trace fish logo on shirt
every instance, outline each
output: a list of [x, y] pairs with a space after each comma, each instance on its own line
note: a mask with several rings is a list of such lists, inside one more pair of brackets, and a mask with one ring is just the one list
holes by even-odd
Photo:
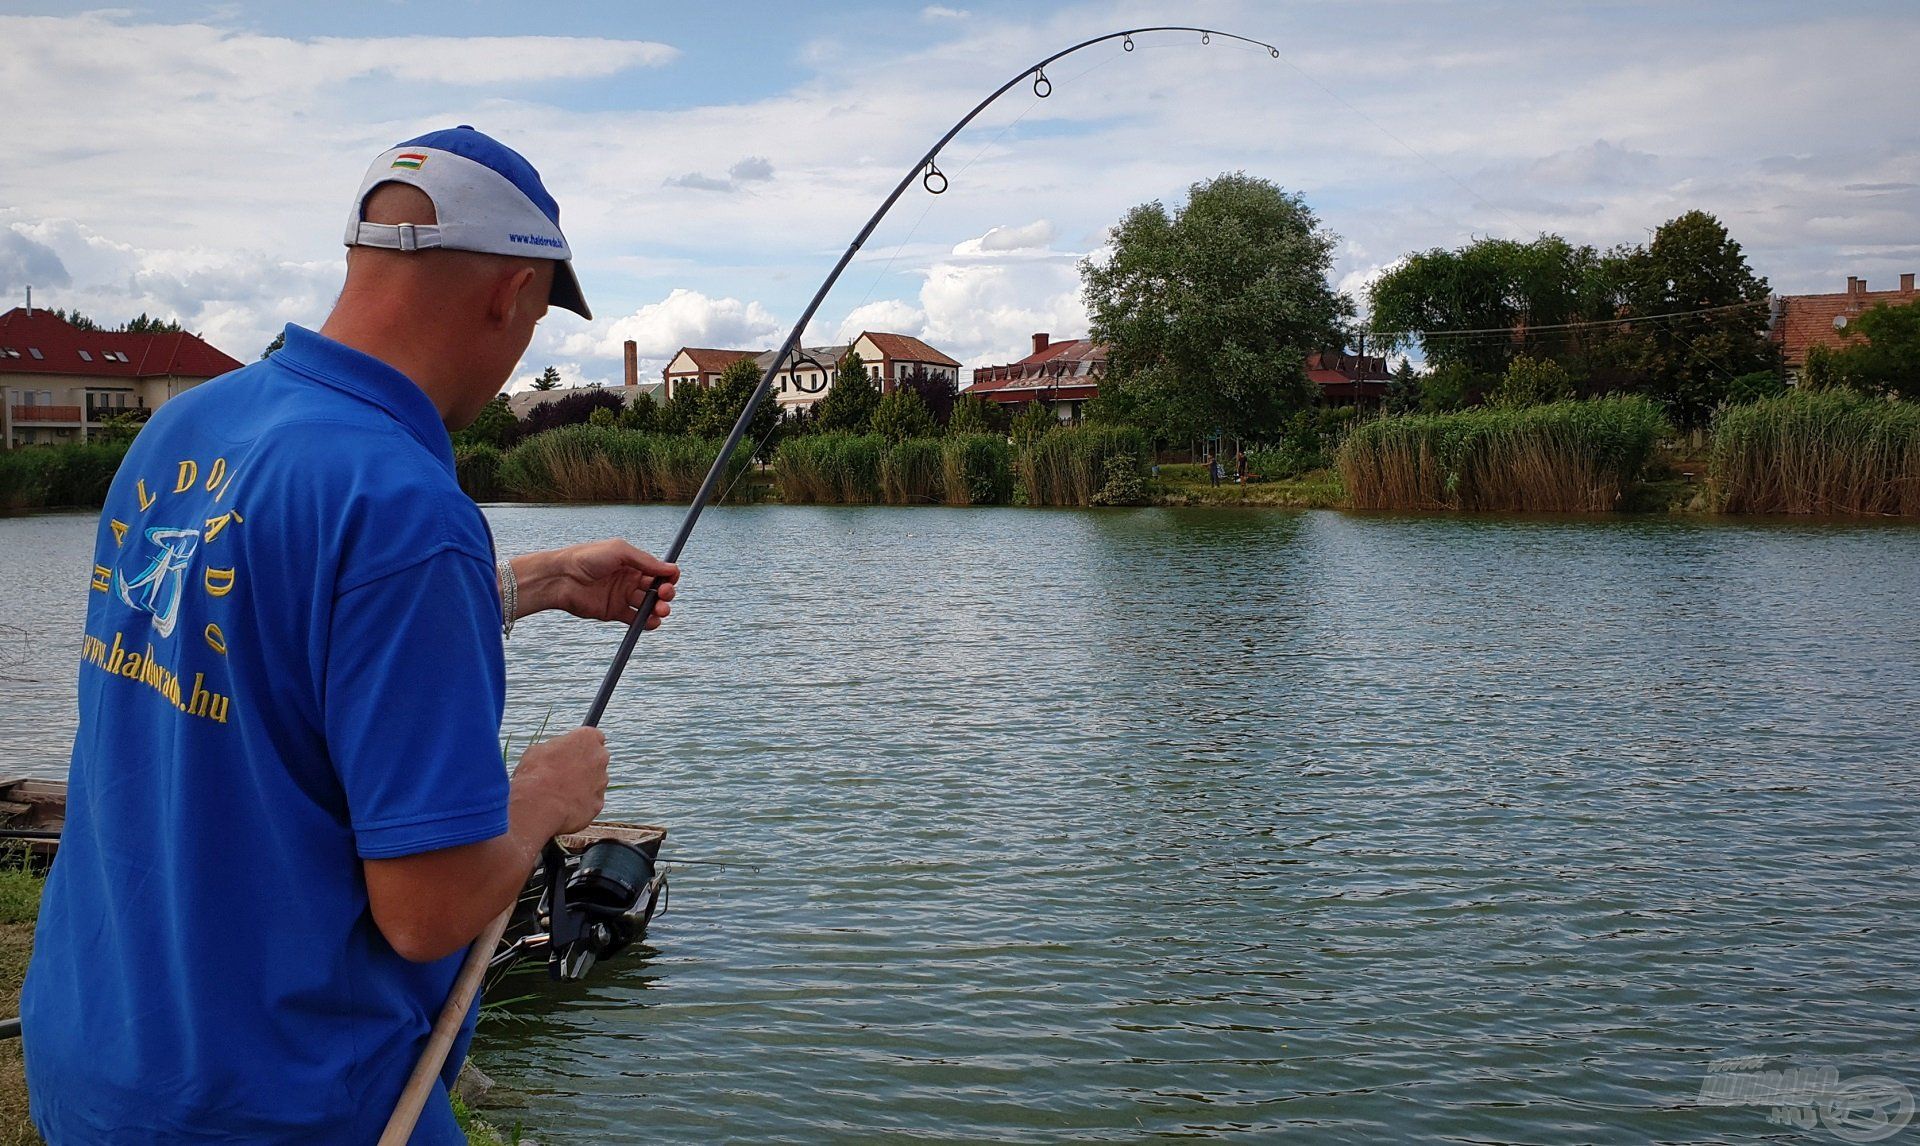
[[154, 616], [154, 633], [163, 638], [170, 637], [176, 625], [185, 583], [185, 573], [201, 539], [200, 530], [157, 525], [144, 531], [145, 539], [155, 550], [142, 573], [129, 580], [118, 567], [113, 571], [114, 592], [126, 605]]

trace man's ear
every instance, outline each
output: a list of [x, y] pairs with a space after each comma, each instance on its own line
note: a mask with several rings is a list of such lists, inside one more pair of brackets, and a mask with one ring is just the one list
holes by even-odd
[[530, 267], [522, 266], [497, 278], [489, 299], [489, 319], [496, 328], [504, 329], [513, 323], [522, 300], [521, 295], [536, 276], [536, 271]]

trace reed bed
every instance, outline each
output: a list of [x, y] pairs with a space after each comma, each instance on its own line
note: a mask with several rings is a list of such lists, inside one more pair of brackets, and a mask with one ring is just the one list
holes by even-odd
[[822, 433], [787, 439], [780, 447], [773, 462], [774, 482], [782, 500], [789, 503], [858, 504], [881, 503], [903, 505], [931, 504], [968, 505], [1005, 504], [1013, 499], [1013, 453], [1003, 437], [988, 434], [909, 439], [891, 445], [880, 435]]
[[1144, 500], [1144, 488], [1149, 465], [1149, 441], [1143, 432], [1133, 427], [1084, 425], [1054, 429], [1029, 443], [1019, 458], [1019, 473], [1029, 504], [1065, 506], [1136, 504]]
[[1709, 470], [1713, 503], [1724, 513], [1920, 516], [1920, 403], [1885, 400], [1849, 390], [1799, 391], [1724, 410], [1713, 425]]
[[789, 503], [866, 504], [880, 500], [880, 468], [887, 443], [878, 435], [858, 435], [836, 431], [790, 438], [780, 444], [773, 462], [773, 482], [782, 500]]
[[880, 469], [880, 485], [882, 500], [889, 504], [901, 505], [936, 504], [944, 499], [944, 481], [940, 440], [929, 438], [912, 438], [891, 445], [882, 453]]
[[1004, 437], [992, 434], [956, 434], [941, 440], [940, 458], [942, 498], [948, 505], [1003, 505], [1012, 501], [1014, 483], [1013, 451]]
[[485, 444], [455, 446], [454, 454], [456, 477], [463, 491], [476, 502], [499, 501], [503, 495], [504, 488], [499, 475], [505, 459], [504, 452], [493, 446]]
[[1373, 509], [1593, 513], [1613, 511], [1641, 475], [1656, 444], [1669, 429], [1657, 405], [1640, 397], [1620, 397], [1504, 409], [1480, 408], [1449, 414], [1386, 417], [1356, 425], [1339, 448], [1336, 463], [1353, 508]]
[[[541, 433], [522, 442], [506, 455], [499, 469], [499, 481], [506, 491], [531, 500], [582, 502], [687, 501], [695, 492], [723, 443], [718, 440], [658, 435], [606, 426], [572, 425]], [[724, 497], [748, 465], [747, 449], [742, 447], [732, 456], [720, 493]]]

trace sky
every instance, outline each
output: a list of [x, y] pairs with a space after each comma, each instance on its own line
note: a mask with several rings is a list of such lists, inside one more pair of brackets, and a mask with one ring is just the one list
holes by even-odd
[[401, 140], [441, 127], [471, 123], [527, 155], [557, 199], [594, 321], [556, 310], [543, 321], [513, 386], [522, 387], [550, 363], [571, 383], [619, 383], [622, 340], [632, 338], [651, 377], [679, 346], [773, 347], [869, 215], [918, 157], [971, 105], [1051, 52], [1104, 32], [1164, 23], [1204, 25], [1274, 43], [1282, 55], [1185, 32], [1097, 45], [1049, 67], [1050, 97], [1017, 84], [942, 152], [947, 194], [910, 189], [872, 236], [808, 330], [807, 344], [842, 341], [868, 328], [918, 335], [971, 367], [1019, 359], [1036, 331], [1067, 339], [1087, 331], [1077, 269], [1130, 207], [1156, 200], [1176, 208], [1193, 182], [1240, 170], [1300, 194], [1339, 242], [1331, 282], [1363, 303], [1366, 284], [1410, 251], [1550, 232], [1600, 247], [1645, 241], [1661, 222], [1696, 207], [1718, 215], [1777, 292], [1829, 292], [1859, 274], [1880, 290], [1920, 264], [1920, 8], [1910, 0], [1548, 3], [1363, 0], [1329, 3], [1188, 0], [1178, 3], [521, 3], [396, 0], [379, 3], [137, 3], [111, 9], [0, 0], [0, 83], [9, 125], [0, 153], [0, 303], [76, 308], [108, 324], [144, 313], [174, 318], [241, 360], [252, 360], [286, 322], [318, 327], [341, 283], [346, 211], [370, 159]]

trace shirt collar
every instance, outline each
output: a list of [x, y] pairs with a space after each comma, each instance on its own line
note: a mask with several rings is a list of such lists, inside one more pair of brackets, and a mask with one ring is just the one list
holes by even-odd
[[391, 415], [451, 472], [455, 467], [450, 437], [436, 407], [416, 383], [386, 362], [295, 324], [288, 324], [284, 332], [284, 346], [270, 357], [269, 362], [366, 400]]

